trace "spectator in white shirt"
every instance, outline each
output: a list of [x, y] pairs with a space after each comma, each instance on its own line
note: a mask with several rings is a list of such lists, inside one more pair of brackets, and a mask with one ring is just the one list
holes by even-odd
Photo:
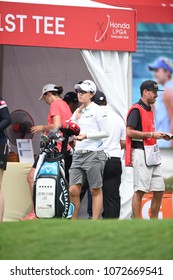
[[97, 91], [94, 97], [94, 102], [99, 105], [100, 105], [104, 112], [106, 111], [108, 119], [109, 127], [109, 137], [103, 140], [103, 148], [109, 158], [106, 162], [103, 175], [103, 218], [119, 218], [121, 201], [119, 190], [121, 182], [122, 166], [121, 160], [122, 154], [121, 149], [125, 148], [126, 136], [126, 128], [125, 123], [121, 117], [115, 112], [111, 108], [107, 103], [106, 97], [103, 92]]

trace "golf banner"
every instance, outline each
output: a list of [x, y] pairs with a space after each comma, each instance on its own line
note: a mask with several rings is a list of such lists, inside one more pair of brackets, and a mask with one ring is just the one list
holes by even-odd
[[[173, 109], [171, 106], [171, 98], [169, 103], [169, 100], [165, 92], [166, 92], [168, 88], [170, 92], [170, 96], [173, 95], [173, 83], [172, 79], [173, 67], [173, 24], [159, 24], [139, 23], [137, 29], [137, 52], [132, 54], [133, 78], [133, 85], [132, 104], [138, 101], [140, 97], [140, 93], [139, 88], [141, 83], [145, 80], [151, 79], [155, 80], [159, 83], [159, 87], [165, 91], [163, 92], [159, 92], [158, 97], [154, 106], [155, 120], [155, 127], [156, 131], [161, 131], [169, 133], [173, 133], [173, 119], [170, 113]], [[168, 148], [173, 147], [173, 141], [166, 141], [161, 138], [158, 142], [160, 148]], [[160, 68], [164, 70], [163, 72]]]
[[173, 60], [173, 24], [160, 24], [138, 23], [137, 28], [137, 51], [132, 54], [133, 76], [133, 96], [132, 103], [137, 102], [139, 97], [139, 85], [146, 79], [150, 79], [154, 78], [153, 73], [148, 69], [148, 65], [152, 63], [160, 57], [165, 57], [169, 58]]
[[[158, 217], [160, 219], [172, 219], [173, 217], [173, 194], [171, 193], [164, 193], [162, 200], [162, 201]], [[153, 195], [152, 193], [147, 193], [149, 194], [145, 194], [142, 199], [142, 203], [141, 218], [144, 219], [150, 219], [151, 205], [151, 203]]]

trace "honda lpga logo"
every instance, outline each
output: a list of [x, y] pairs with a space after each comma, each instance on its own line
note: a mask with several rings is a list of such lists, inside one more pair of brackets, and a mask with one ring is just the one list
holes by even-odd
[[108, 14], [107, 17], [107, 21], [105, 29], [104, 28], [105, 22], [100, 23], [98, 22], [97, 24], [99, 28], [98, 32], [97, 30], [95, 36], [95, 40], [96, 42], [100, 42], [102, 40], [103, 43], [107, 38], [107, 31], [109, 27], [110, 20], [110, 16]]
[[101, 22], [97, 22], [98, 29], [95, 34], [95, 42], [99, 42], [102, 41], [102, 43], [107, 40], [108, 36], [108, 31], [110, 31], [110, 38], [113, 39], [129, 39], [129, 36], [130, 24], [125, 22], [122, 23], [111, 20], [110, 15], [107, 15], [107, 19], [106, 20]]

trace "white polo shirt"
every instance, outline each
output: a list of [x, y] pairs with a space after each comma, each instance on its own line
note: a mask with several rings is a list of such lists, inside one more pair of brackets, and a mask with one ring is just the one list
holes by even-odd
[[106, 110], [108, 118], [109, 128], [109, 137], [104, 139], [103, 140], [103, 148], [106, 153], [111, 157], [117, 157], [121, 158], [122, 154], [120, 143], [120, 140], [126, 140], [126, 128], [125, 124], [123, 120], [117, 113], [113, 111], [109, 105], [105, 106], [100, 106], [105, 113], [105, 109]]
[[96, 151], [103, 150], [103, 138], [109, 136], [108, 124], [107, 113], [99, 106], [93, 102], [92, 102], [85, 108], [83, 108], [80, 114], [80, 118], [76, 120], [76, 111], [72, 114], [71, 120], [75, 121], [80, 127], [80, 133], [83, 134], [83, 133], [87, 135], [87, 139], [85, 139], [81, 141], [76, 141], [75, 151], [82, 150]]

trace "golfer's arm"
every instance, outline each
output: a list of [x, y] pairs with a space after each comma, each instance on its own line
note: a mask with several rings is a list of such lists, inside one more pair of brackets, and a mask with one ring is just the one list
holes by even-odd
[[86, 137], [90, 139], [94, 138], [95, 139], [105, 138], [109, 136], [109, 130], [108, 121], [107, 117], [105, 117], [100, 120], [98, 120], [98, 126], [99, 124], [100, 131], [99, 131], [92, 133], [86, 133]]
[[61, 117], [59, 116], [53, 116], [52, 118], [52, 122], [54, 123], [47, 125], [43, 125], [43, 131], [49, 131], [53, 128], [55, 128], [59, 129], [59, 128], [61, 124]]

